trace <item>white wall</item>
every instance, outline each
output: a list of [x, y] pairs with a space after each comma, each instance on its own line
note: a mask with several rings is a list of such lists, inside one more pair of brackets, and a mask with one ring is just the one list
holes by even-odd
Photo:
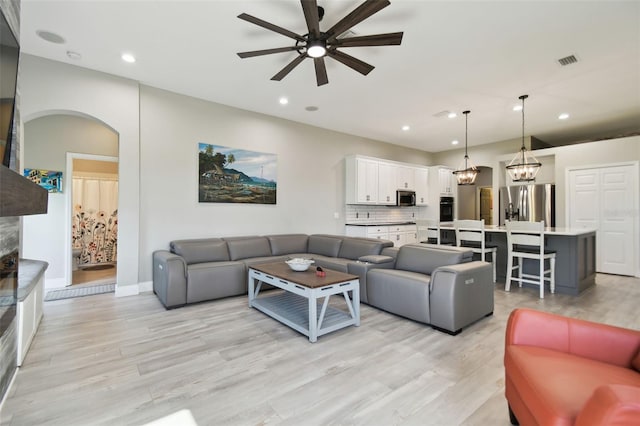
[[[167, 248], [172, 239], [278, 233], [344, 233], [344, 217], [345, 209], [344, 156], [358, 154], [418, 164], [429, 164], [432, 158], [428, 153], [352, 136], [204, 101], [141, 85], [141, 192], [140, 264], [141, 281], [151, 280], [151, 257], [154, 250]], [[277, 182], [277, 205], [198, 203], [198, 177], [197, 146], [199, 142], [276, 154], [278, 171]], [[339, 219], [333, 218], [337, 211]]]
[[[119, 174], [121, 186], [119, 193], [119, 236], [118, 249], [117, 294], [136, 294], [139, 280], [138, 266], [139, 230], [139, 91], [137, 82], [81, 68], [28, 55], [22, 55], [18, 84], [21, 89], [21, 118], [23, 123], [46, 115], [64, 113], [77, 113], [100, 120], [119, 134]], [[37, 240], [23, 238], [23, 248], [27, 249], [42, 241], [41, 235]]]
[[[23, 168], [30, 168], [63, 171], [63, 184], [72, 177], [66, 175], [66, 152], [118, 156], [118, 135], [97, 121], [77, 116], [61, 115], [49, 115], [26, 122], [24, 126]], [[69, 248], [67, 233], [71, 217], [67, 215], [67, 204], [70, 193], [65, 191], [61, 193], [50, 193], [48, 199], [48, 213], [44, 215], [24, 216], [23, 221], [23, 246], [22, 257], [43, 260], [50, 264], [46, 272], [46, 287], [53, 287], [71, 284], [71, 277], [66, 276], [66, 265]]]

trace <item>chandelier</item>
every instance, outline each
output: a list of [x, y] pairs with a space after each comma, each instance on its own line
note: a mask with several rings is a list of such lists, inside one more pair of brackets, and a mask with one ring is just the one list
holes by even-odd
[[468, 115], [471, 111], [462, 111], [465, 116], [465, 153], [463, 162], [459, 168], [453, 172], [452, 172], [456, 177], [458, 185], [473, 185], [475, 181], [477, 175], [480, 171], [470, 162], [467, 151], [468, 120]]
[[518, 98], [522, 100], [522, 144], [520, 150], [506, 168], [513, 182], [529, 182], [534, 181], [537, 174], [541, 166], [541, 164], [532, 154], [527, 152], [525, 146], [525, 125], [524, 102], [528, 97], [528, 95], [523, 95]]

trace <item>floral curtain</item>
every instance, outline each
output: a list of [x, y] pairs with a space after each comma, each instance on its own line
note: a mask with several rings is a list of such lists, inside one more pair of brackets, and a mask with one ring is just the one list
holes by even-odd
[[109, 179], [83, 178], [73, 176], [73, 214], [72, 239], [73, 249], [80, 249], [79, 265], [91, 265], [103, 263], [115, 263], [117, 258], [117, 230], [118, 226], [117, 214], [118, 184], [117, 180]]

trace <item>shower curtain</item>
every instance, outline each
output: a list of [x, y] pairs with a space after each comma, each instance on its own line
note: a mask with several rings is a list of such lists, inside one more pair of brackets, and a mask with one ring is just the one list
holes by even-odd
[[73, 176], [73, 214], [72, 239], [73, 249], [80, 250], [79, 266], [85, 266], [109, 263], [115, 263], [117, 258], [117, 222], [118, 181], [112, 178], [87, 178]]

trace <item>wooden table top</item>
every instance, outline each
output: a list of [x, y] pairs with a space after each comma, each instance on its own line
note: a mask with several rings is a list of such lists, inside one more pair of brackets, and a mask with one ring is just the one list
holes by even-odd
[[307, 271], [293, 271], [284, 261], [278, 262], [259, 264], [250, 266], [250, 268], [288, 281], [305, 287], [316, 288], [350, 281], [360, 279], [357, 275], [348, 274], [323, 268], [326, 274], [325, 278], [316, 276], [316, 267], [312, 264]]

